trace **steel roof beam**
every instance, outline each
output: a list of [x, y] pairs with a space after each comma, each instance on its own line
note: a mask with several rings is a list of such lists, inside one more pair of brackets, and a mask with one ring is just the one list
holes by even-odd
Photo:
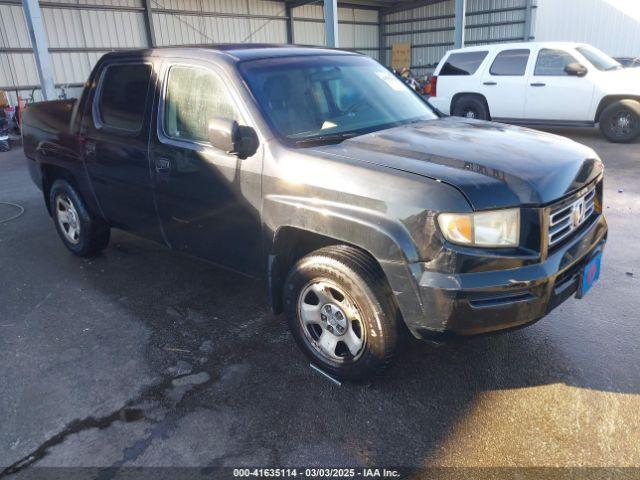
[[23, 8], [35, 59], [36, 67], [42, 89], [43, 96], [45, 100], [55, 100], [55, 88], [51, 58], [48, 48], [47, 38], [41, 11], [38, 0], [23, 0]]
[[448, 0], [416, 0], [418, 1], [407, 2], [403, 2], [388, 8], [383, 8], [380, 12], [385, 15], [396, 13], [426, 6], [437, 3], [444, 2]]

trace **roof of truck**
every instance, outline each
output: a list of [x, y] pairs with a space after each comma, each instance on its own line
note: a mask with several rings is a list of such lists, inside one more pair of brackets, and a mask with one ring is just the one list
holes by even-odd
[[521, 42], [501, 43], [497, 43], [489, 45], [479, 45], [450, 50], [446, 53], [453, 53], [477, 51], [512, 49], [521, 48], [531, 48], [535, 47], [546, 48], [573, 48], [581, 46], [585, 46], [588, 44], [577, 42], [544, 42]]
[[346, 50], [309, 46], [285, 44], [259, 44], [214, 44], [185, 47], [166, 47], [150, 49], [117, 51], [107, 54], [111, 56], [123, 57], [132, 56], [152, 56], [156, 57], [173, 56], [199, 57], [206, 58], [213, 54], [221, 55], [232, 61], [238, 61], [291, 56], [343, 55], [361, 55], [356, 52]]

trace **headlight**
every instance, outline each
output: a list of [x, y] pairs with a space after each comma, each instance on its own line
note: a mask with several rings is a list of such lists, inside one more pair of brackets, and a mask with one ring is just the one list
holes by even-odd
[[519, 245], [520, 219], [520, 209], [516, 208], [465, 214], [440, 213], [437, 218], [441, 231], [448, 241], [461, 245], [485, 247], [513, 247]]

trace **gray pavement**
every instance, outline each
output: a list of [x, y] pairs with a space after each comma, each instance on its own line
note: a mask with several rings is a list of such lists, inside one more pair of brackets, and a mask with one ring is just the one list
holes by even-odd
[[[171, 252], [158, 245], [115, 231], [108, 249], [94, 260], [77, 259], [65, 250], [44, 207], [40, 192], [30, 183], [20, 148], [0, 155], [0, 201], [22, 204], [26, 212], [18, 219], [0, 225], [0, 469], [22, 461], [23, 473], [40, 466], [283, 466], [288, 465], [509, 466], [640, 466], [640, 144], [616, 145], [604, 142], [595, 130], [557, 130], [595, 148], [606, 163], [605, 204], [611, 231], [600, 281], [583, 301], [570, 300], [536, 325], [512, 333], [451, 343], [440, 347], [410, 343], [388, 372], [371, 384], [334, 386], [309, 368], [281, 319], [268, 313], [262, 283]], [[0, 204], [0, 221], [15, 210]]]

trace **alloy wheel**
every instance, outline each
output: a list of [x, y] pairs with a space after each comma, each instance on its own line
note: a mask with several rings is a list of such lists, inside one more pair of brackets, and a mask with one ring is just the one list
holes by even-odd
[[609, 127], [612, 132], [618, 137], [627, 135], [633, 131], [637, 127], [635, 126], [636, 120], [630, 111], [622, 110], [615, 114], [611, 117]]
[[468, 108], [463, 112], [463, 116], [466, 118], [470, 118], [473, 119], [478, 118], [478, 114], [477, 113], [474, 109], [470, 108]]
[[333, 362], [338, 362], [342, 363], [356, 360], [362, 355], [366, 341], [366, 332], [360, 311], [355, 303], [343, 289], [334, 283], [327, 280], [313, 280], [302, 289], [298, 299], [298, 316], [305, 338], [322, 357]]
[[56, 214], [56, 218], [66, 239], [73, 244], [78, 244], [80, 240], [80, 235], [81, 229], [79, 215], [73, 203], [68, 196], [60, 194], [56, 198], [55, 204]]

